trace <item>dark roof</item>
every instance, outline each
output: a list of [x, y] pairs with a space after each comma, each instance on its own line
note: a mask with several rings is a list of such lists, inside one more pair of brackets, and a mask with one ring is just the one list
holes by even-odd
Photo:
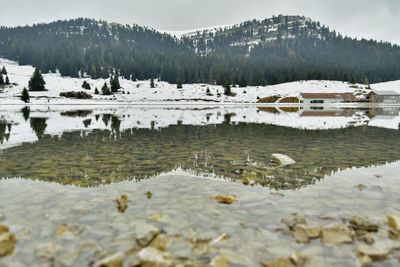
[[340, 100], [342, 99], [346, 101], [355, 101], [356, 99], [356, 97], [352, 94], [354, 93], [300, 93], [301, 96], [305, 99], [336, 99]]
[[398, 92], [392, 91], [388, 91], [378, 90], [380, 91], [375, 90], [373, 91], [372, 91], [368, 94], [375, 94], [381, 96], [400, 96], [400, 94], [396, 93]]

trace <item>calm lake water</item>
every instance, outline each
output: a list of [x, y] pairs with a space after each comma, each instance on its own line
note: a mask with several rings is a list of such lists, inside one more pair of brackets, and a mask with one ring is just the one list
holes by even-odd
[[[377, 220], [381, 228], [374, 240], [388, 246], [399, 245], [399, 241], [387, 241], [385, 217], [388, 213], [400, 213], [399, 200], [400, 181], [397, 176], [400, 170], [400, 117], [398, 108], [359, 109], [234, 106], [183, 106], [136, 106], [128, 107], [64, 106], [0, 107], [0, 222], [8, 225], [19, 240], [12, 253], [3, 259], [5, 266], [29, 266], [32, 261], [38, 264], [56, 262], [56, 266], [85, 266], [114, 253], [132, 250], [132, 241], [150, 226], [191, 241], [185, 245], [175, 240], [167, 251], [179, 258], [185, 257], [213, 267], [212, 260], [218, 256], [225, 257], [231, 266], [258, 266], [262, 261], [287, 256], [299, 251], [307, 254], [317, 266], [358, 266], [357, 255], [353, 254], [360, 241], [338, 248], [335, 252], [319, 243], [297, 244], [291, 235], [281, 233], [282, 219], [296, 213], [304, 214], [313, 224], [323, 225], [348, 221], [351, 215], [362, 215]], [[209, 198], [213, 194], [235, 194], [239, 201], [238, 205], [222, 206]], [[131, 202], [127, 211], [121, 216], [115, 207], [115, 198], [122, 193], [127, 193]], [[285, 154], [295, 160], [295, 164], [282, 167], [271, 161], [274, 153]], [[198, 244], [192, 240], [196, 236], [203, 240], [214, 240], [206, 252], [197, 255]], [[223, 234], [228, 234], [232, 239], [219, 247], [214, 239]], [[395, 254], [380, 266], [395, 266], [399, 263]], [[150, 200], [144, 196], [150, 191], [155, 196]]]
[[[337, 171], [353, 167], [366, 167], [394, 162], [400, 159], [399, 109], [353, 110], [300, 110], [296, 108], [218, 107], [179, 108], [158, 107], [73, 109], [41, 107], [7, 111], [0, 111], [0, 178], [20, 177], [89, 187], [101, 184], [147, 178], [179, 168], [199, 174], [211, 174], [233, 180], [251, 179], [264, 186], [281, 189], [289, 189], [307, 186]], [[271, 162], [273, 153], [281, 153], [292, 157], [297, 163], [289, 167], [278, 168]]]

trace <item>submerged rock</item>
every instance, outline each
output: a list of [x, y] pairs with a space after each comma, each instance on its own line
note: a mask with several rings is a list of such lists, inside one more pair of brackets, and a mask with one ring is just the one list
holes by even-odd
[[114, 254], [103, 259], [99, 261], [94, 264], [94, 267], [122, 267], [125, 258], [125, 254], [120, 252], [115, 254]]
[[220, 255], [215, 256], [212, 260], [211, 259], [210, 266], [215, 267], [229, 267], [230, 265], [227, 259], [224, 257]]
[[287, 166], [292, 165], [296, 163], [297, 162], [288, 156], [283, 154], [275, 153], [277, 154], [272, 154], [272, 162], [279, 164], [281, 166]]
[[84, 229], [82, 227], [78, 226], [69, 226], [65, 224], [61, 224], [56, 226], [56, 237], [59, 238], [70, 239], [74, 239], [83, 233]]
[[215, 200], [219, 203], [224, 204], [232, 204], [237, 201], [237, 197], [233, 195], [214, 195], [216, 196], [211, 196], [210, 198]]
[[313, 227], [309, 227], [305, 225], [301, 224], [298, 224], [294, 226], [294, 231], [293, 233], [295, 238], [298, 243], [309, 243], [310, 239], [315, 239], [320, 237], [322, 228], [317, 226]]
[[279, 192], [271, 192], [270, 194], [273, 196], [280, 197], [284, 197], [284, 194]]
[[354, 216], [350, 218], [350, 223], [352, 228], [356, 231], [377, 232], [379, 228], [379, 225], [370, 221], [368, 218], [358, 216]]
[[297, 242], [300, 243], [309, 243], [309, 236], [307, 234], [306, 230], [306, 226], [304, 225], [296, 225], [294, 228], [294, 236]]
[[276, 259], [271, 261], [266, 261], [262, 262], [262, 266], [267, 267], [304, 267], [307, 261], [307, 258], [304, 256], [298, 253], [294, 253], [291, 257], [283, 258]]
[[322, 227], [318, 226], [313, 226], [315, 227], [307, 227], [306, 230], [307, 235], [309, 239], [315, 239], [320, 237], [321, 235]]
[[270, 261], [266, 261], [262, 262], [262, 266], [267, 267], [296, 267], [296, 266], [292, 261], [290, 258], [281, 258], [274, 260]]
[[0, 234], [6, 233], [9, 232], [9, 228], [7, 226], [0, 224]]
[[375, 241], [373, 237], [368, 233], [365, 233], [361, 235], [357, 235], [357, 239], [366, 243], [367, 244], [371, 245], [371, 244], [375, 243]]
[[390, 233], [395, 236], [400, 236], [400, 219], [395, 215], [388, 215], [387, 217], [387, 221], [389, 228]]
[[364, 257], [363, 261], [367, 260], [368, 261], [365, 257], [367, 257], [373, 261], [382, 261], [386, 259], [390, 252], [389, 250], [385, 249], [371, 247], [367, 247], [363, 246], [364, 247], [359, 247], [357, 250], [357, 255], [360, 257]]
[[48, 259], [53, 257], [56, 252], [58, 248], [54, 243], [47, 243], [39, 245], [35, 249], [35, 255], [39, 258], [46, 258]]
[[125, 194], [123, 194], [119, 196], [116, 201], [117, 203], [117, 207], [119, 212], [124, 213], [128, 207], [128, 196]]
[[131, 264], [132, 267], [147, 266], [161, 267], [165, 267], [174, 266], [174, 262], [172, 257], [170, 253], [164, 252], [152, 247], [148, 247], [143, 249], [137, 253], [135, 258]]
[[281, 222], [286, 225], [289, 229], [293, 231], [296, 225], [306, 225], [306, 220], [303, 215], [297, 214], [293, 214], [291, 217], [283, 219], [282, 220]]
[[172, 243], [173, 239], [165, 234], [158, 234], [151, 242], [149, 246], [150, 246], [157, 249], [161, 251], [165, 251], [170, 244]]
[[332, 244], [337, 245], [345, 243], [352, 243], [354, 234], [352, 230], [351, 230], [345, 225], [338, 224], [338, 225], [329, 226], [322, 229], [322, 239], [323, 243], [328, 244]]
[[12, 254], [14, 250], [16, 242], [17, 242], [16, 239], [15, 235], [11, 233], [10, 232], [8, 227], [4, 225], [0, 225], [0, 257], [2, 257], [7, 256]]
[[362, 184], [357, 184], [359, 185], [354, 186], [354, 188], [360, 191], [365, 191], [363, 190], [367, 189], [367, 186]]
[[159, 222], [167, 223], [171, 222], [172, 218], [168, 215], [161, 212], [156, 212], [152, 214], [150, 214], [147, 218], [147, 219], [152, 221]]
[[147, 246], [160, 234], [160, 230], [157, 228], [153, 226], [148, 224], [143, 224], [145, 225], [141, 225], [137, 226], [136, 231], [136, 236], [137, 234], [136, 240], [138, 244], [142, 247], [146, 247]]

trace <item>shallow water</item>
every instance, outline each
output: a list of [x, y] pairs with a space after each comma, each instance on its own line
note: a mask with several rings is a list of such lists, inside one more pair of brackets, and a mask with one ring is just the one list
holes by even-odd
[[[306, 244], [298, 244], [280, 221], [294, 213], [302, 213], [310, 223], [324, 226], [334, 223], [347, 223], [351, 216], [356, 215], [369, 217], [380, 225], [380, 229], [374, 237], [376, 245], [393, 248], [400, 247], [400, 241], [387, 238], [386, 214], [400, 214], [399, 202], [400, 138], [398, 109], [353, 110], [327, 109], [318, 110], [289, 108], [225, 107], [84, 107], [38, 106], [29, 108], [5, 107], [0, 109], [0, 223], [8, 225], [18, 241], [11, 256], [0, 258], [0, 266], [28, 266], [38, 264], [62, 266], [85, 266], [108, 255], [131, 249], [140, 233], [150, 226], [162, 230], [172, 241], [167, 251], [175, 257], [194, 260], [204, 265], [213, 265], [212, 260], [218, 256], [226, 258], [231, 266], [258, 266], [261, 261], [290, 256], [294, 252], [300, 252], [309, 256], [308, 266], [359, 266], [354, 250], [363, 243], [358, 240], [351, 244], [333, 247], [324, 245], [319, 240]], [[234, 194], [239, 201], [231, 205], [221, 205], [209, 198], [217, 194]], [[285, 154], [296, 160], [295, 164], [283, 167], [271, 162], [273, 153]], [[121, 193], [127, 193], [130, 200], [127, 211], [120, 215], [114, 201]], [[192, 240], [213, 240], [222, 235], [230, 236], [228, 241], [207, 243], [207, 252], [196, 254], [199, 244]], [[385, 261], [373, 263], [377, 266], [398, 266], [399, 255], [392, 254]], [[145, 192], [152, 192], [153, 197], [148, 199]], [[125, 267], [132, 260], [127, 256]]]
[[[24, 134], [28, 131], [37, 136], [37, 140], [29, 143], [21, 143], [13, 147], [2, 150], [0, 160], [0, 177], [21, 177], [84, 186], [94, 186], [106, 183], [145, 178], [171, 171], [179, 167], [191, 172], [213, 174], [236, 180], [253, 180], [262, 185], [282, 189], [298, 188], [312, 184], [336, 171], [352, 167], [362, 167], [386, 164], [400, 159], [400, 134], [398, 130], [374, 127], [365, 125], [325, 130], [311, 130], [277, 126], [262, 121], [246, 123], [246, 119], [236, 122], [231, 119], [237, 116], [235, 108], [220, 113], [221, 121], [204, 124], [195, 119], [192, 124], [185, 124], [180, 120], [162, 127], [156, 128], [163, 121], [135, 118], [136, 109], [128, 109], [122, 116], [118, 116], [118, 110], [87, 110], [51, 112], [43, 112], [31, 115], [23, 119], [23, 113], [18, 114], [20, 118], [18, 126]], [[288, 167], [278, 167], [271, 163], [273, 153], [287, 154], [297, 162], [293, 165]], [[14, 133], [12, 123], [4, 134], [8, 120], [4, 120], [2, 136], [18, 134], [19, 128]], [[148, 127], [128, 127], [130, 121], [143, 120], [142, 124]], [[81, 129], [74, 129], [74, 123], [68, 123], [68, 119], [81, 121]], [[47, 127], [59, 130], [54, 134], [47, 134]], [[242, 113], [250, 113], [258, 108], [250, 107]], [[65, 121], [61, 122], [50, 118], [57, 115]], [[155, 111], [169, 113], [168, 108]], [[213, 114], [211, 108], [207, 113], [210, 118]], [[84, 129], [93, 123], [91, 130]], [[2, 141], [7, 145], [7, 139]]]

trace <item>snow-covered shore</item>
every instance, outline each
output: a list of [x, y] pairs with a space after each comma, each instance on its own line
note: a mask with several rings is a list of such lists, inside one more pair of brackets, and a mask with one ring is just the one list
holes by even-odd
[[[66, 77], [62, 77], [58, 74], [43, 74], [48, 91], [42, 92], [30, 92], [31, 100], [31, 104], [61, 104], [65, 105], [76, 104], [97, 104], [101, 105], [112, 104], [141, 104], [145, 103], [152, 104], [192, 103], [215, 104], [248, 104], [257, 102], [257, 98], [261, 98], [275, 95], [279, 95], [283, 97], [290, 96], [298, 96], [300, 92], [339, 93], [361, 91], [366, 90], [364, 85], [355, 85], [359, 88], [354, 88], [355, 86], [345, 82], [331, 81], [299, 81], [270, 86], [251, 86], [244, 88], [233, 87], [232, 91], [237, 95], [233, 96], [225, 96], [223, 93], [224, 89], [220, 86], [203, 84], [184, 84], [182, 89], [177, 89], [176, 85], [163, 82], [156, 82], [156, 87], [151, 89], [149, 81], [132, 81], [120, 78], [120, 82], [122, 89], [113, 96], [94, 95], [94, 88], [100, 89], [107, 80], [86, 78], [82, 79]], [[0, 66], [5, 66], [8, 72], [10, 82], [16, 84], [0, 90], [0, 105], [13, 104], [22, 104], [23, 102], [19, 99], [22, 89], [28, 85], [28, 82], [34, 70], [33, 66], [21, 66], [16, 62], [0, 58]], [[64, 98], [59, 96], [61, 92], [66, 92], [69, 91], [84, 91], [94, 97], [89, 100], [80, 100]], [[400, 93], [400, 81], [391, 82], [372, 85], [372, 89], [389, 90], [393, 90]], [[81, 87], [83, 81], [87, 81], [91, 86], [92, 90], [86, 90]], [[205, 93], [208, 87], [211, 94]]]

